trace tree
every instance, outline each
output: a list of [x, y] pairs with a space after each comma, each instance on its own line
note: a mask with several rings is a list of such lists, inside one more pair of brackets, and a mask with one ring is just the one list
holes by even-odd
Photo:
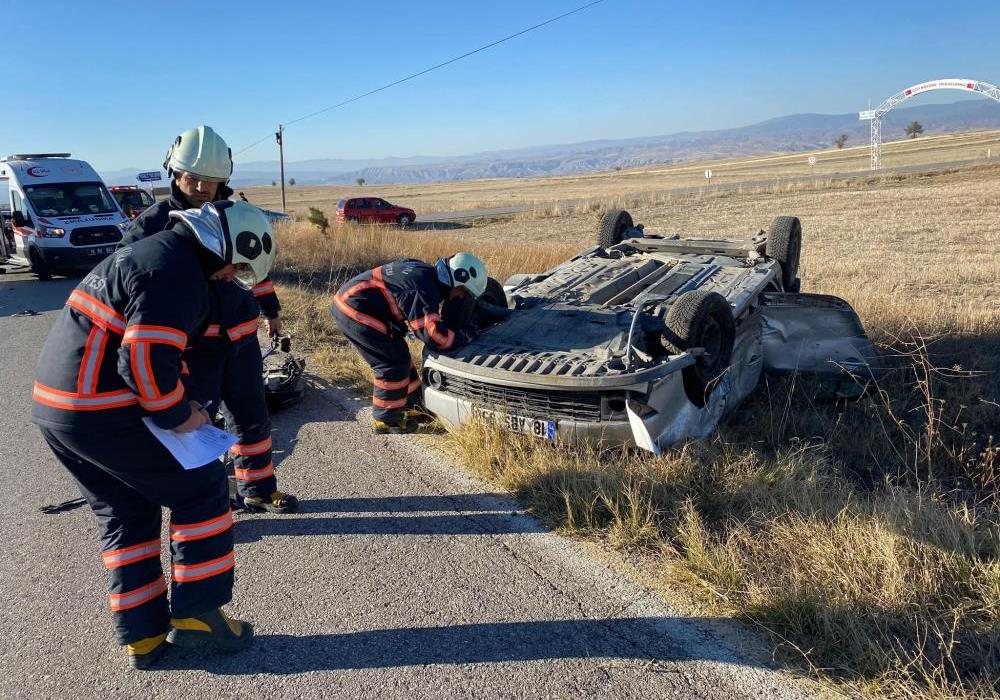
[[846, 134], [842, 134], [835, 139], [834, 143], [838, 149], [842, 149], [848, 140], [848, 136]]
[[366, 180], [363, 178], [358, 178], [357, 177], [356, 182], [359, 187], [363, 187], [366, 183]]
[[912, 139], [923, 133], [923, 127], [918, 121], [914, 121], [906, 127], [905, 131], [909, 138]]
[[287, 181], [290, 186], [294, 186], [296, 183], [296, 182], [295, 178], [291, 178]]
[[325, 235], [329, 226], [329, 222], [324, 212], [314, 207], [310, 207], [309, 212], [308, 221], [320, 228], [321, 232]]
[[277, 185], [276, 181], [272, 180], [272, 184], [271, 182], [272, 187], [277, 186]]

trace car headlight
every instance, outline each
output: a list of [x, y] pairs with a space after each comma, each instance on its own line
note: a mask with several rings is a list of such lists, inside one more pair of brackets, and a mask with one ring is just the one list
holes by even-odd
[[58, 227], [39, 226], [37, 229], [37, 236], [45, 238], [62, 238], [65, 234], [65, 229]]

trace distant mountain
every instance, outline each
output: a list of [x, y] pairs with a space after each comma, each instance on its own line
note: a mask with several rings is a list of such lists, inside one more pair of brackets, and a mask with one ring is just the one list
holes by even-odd
[[[351, 184], [361, 177], [369, 184], [414, 183], [436, 181], [549, 176], [668, 163], [821, 149], [830, 147], [837, 136], [847, 134], [849, 145], [860, 145], [869, 142], [869, 125], [854, 112], [845, 114], [798, 114], [775, 118], [747, 126], [728, 129], [523, 148], [450, 157], [431, 156], [373, 159], [316, 159], [286, 163], [286, 177], [294, 177], [299, 184]], [[923, 124], [925, 135], [1000, 128], [1000, 104], [983, 98], [956, 102], [894, 109], [883, 121], [883, 135], [887, 141], [904, 135], [904, 127], [914, 120]], [[278, 161], [238, 162], [232, 182], [235, 186], [267, 184], [279, 178]], [[104, 173], [107, 183], [133, 184], [137, 169]]]

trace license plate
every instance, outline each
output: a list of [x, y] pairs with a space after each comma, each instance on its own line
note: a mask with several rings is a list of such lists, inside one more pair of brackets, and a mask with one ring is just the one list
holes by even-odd
[[114, 250], [114, 246], [103, 246], [105, 247], [92, 248], [88, 249], [88, 256], [97, 256], [99, 255], [104, 256], [111, 254]]
[[477, 419], [498, 425], [502, 428], [516, 433], [530, 435], [552, 441], [556, 439], [556, 421], [552, 420], [538, 419], [495, 411], [474, 406], [472, 410], [473, 416]]

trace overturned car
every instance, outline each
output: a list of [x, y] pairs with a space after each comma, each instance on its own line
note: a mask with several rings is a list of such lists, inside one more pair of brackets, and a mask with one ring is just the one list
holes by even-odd
[[474, 420], [496, 420], [509, 429], [551, 439], [635, 445], [653, 451], [683, 439], [709, 436], [721, 418], [755, 389], [763, 373], [808, 375], [839, 396], [855, 393], [877, 372], [876, 354], [855, 312], [845, 301], [831, 296], [799, 293], [798, 272], [802, 233], [798, 218], [782, 216], [751, 240], [707, 240], [648, 234], [623, 210], [607, 212], [598, 231], [598, 245], [542, 274], [514, 276], [502, 287], [491, 285], [487, 301], [512, 310], [455, 354], [428, 353], [424, 361], [425, 406], [451, 429]]

